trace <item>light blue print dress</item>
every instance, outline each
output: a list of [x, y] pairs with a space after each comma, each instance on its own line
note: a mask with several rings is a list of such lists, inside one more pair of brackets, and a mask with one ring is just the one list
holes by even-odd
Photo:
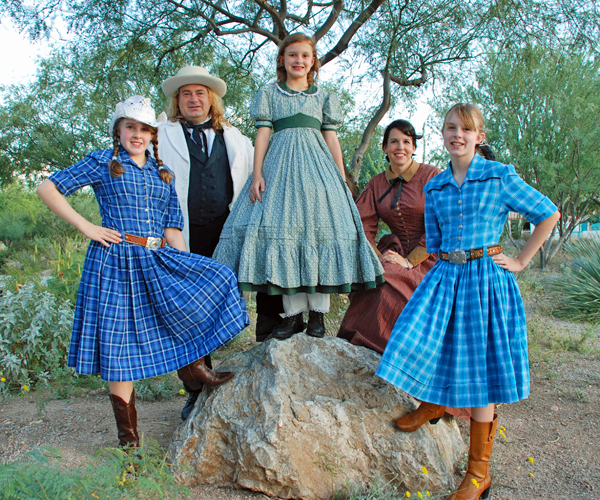
[[261, 202], [252, 203], [249, 198], [250, 178], [244, 187], [223, 229], [213, 258], [237, 271], [240, 288], [276, 294], [317, 293], [347, 293], [353, 290], [372, 288], [383, 281], [383, 270], [363, 231], [360, 215], [324, 140], [322, 130], [336, 130], [342, 119], [337, 96], [313, 85], [305, 92], [293, 92], [283, 83], [264, 88], [252, 102], [250, 112], [258, 127], [269, 127], [275, 129], [263, 165], [263, 175], [266, 185]]
[[[461, 265], [439, 260], [422, 281], [396, 322], [376, 374], [419, 400], [456, 408], [483, 407], [491, 403], [511, 403], [529, 396], [529, 373], [527, 347], [527, 327], [522, 299], [513, 273], [502, 269], [488, 256]], [[457, 186], [450, 167], [425, 185], [425, 226], [428, 252], [478, 249], [497, 244], [509, 211], [519, 212], [535, 225], [556, 212], [556, 206], [547, 198], [521, 180], [512, 166], [486, 160], [476, 154], [461, 187]]]

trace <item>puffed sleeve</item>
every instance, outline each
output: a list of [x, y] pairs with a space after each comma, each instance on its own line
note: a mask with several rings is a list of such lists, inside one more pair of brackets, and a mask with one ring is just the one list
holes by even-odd
[[[360, 215], [364, 231], [367, 238], [373, 247], [376, 248], [375, 238], [377, 234], [379, 220], [379, 216], [377, 210], [375, 196], [373, 186], [373, 180], [371, 180], [364, 189], [356, 201], [356, 205]], [[379, 256], [380, 252], [377, 251]]]
[[271, 102], [271, 93], [270, 89], [264, 89], [263, 87], [252, 101], [250, 105], [250, 116], [255, 121], [255, 125], [257, 128], [262, 127], [266, 127], [273, 128], [273, 122]]
[[96, 153], [89, 153], [86, 157], [75, 164], [51, 175], [49, 178], [57, 187], [64, 196], [69, 196], [81, 188], [87, 186], [93, 186], [101, 181], [103, 173], [107, 172], [107, 164], [98, 161], [96, 157]]
[[343, 116], [338, 96], [334, 93], [328, 92], [323, 103], [323, 120], [321, 130], [330, 130], [337, 131], [339, 125], [341, 125], [343, 121]]
[[507, 173], [502, 176], [502, 188], [501, 199], [504, 205], [507, 210], [516, 212], [522, 215], [531, 223], [536, 225], [551, 216], [557, 209], [556, 205], [548, 198], [529, 185], [517, 175], [512, 165], [507, 165]]
[[179, 201], [175, 188], [174, 174], [171, 171], [172, 180], [169, 184], [170, 190], [170, 197], [166, 215], [165, 220], [165, 228], [175, 228], [183, 230], [184, 226], [184, 220]]
[[434, 196], [431, 192], [426, 190], [425, 193], [425, 203], [424, 218], [426, 237], [427, 252], [432, 253], [437, 253], [440, 249], [442, 240], [441, 233], [436, 212], [435, 211], [435, 203]]

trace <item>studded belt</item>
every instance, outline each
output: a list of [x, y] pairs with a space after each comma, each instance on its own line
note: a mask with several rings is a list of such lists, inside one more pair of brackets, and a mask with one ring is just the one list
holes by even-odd
[[146, 247], [150, 250], [156, 250], [165, 246], [165, 238], [151, 237], [141, 237], [125, 233], [124, 236], [125, 241], [142, 246]]
[[[448, 261], [454, 264], [460, 265], [464, 264], [468, 261], [478, 259], [484, 257], [484, 248], [477, 249], [473, 249], [465, 251], [455, 251], [445, 252], [439, 251], [439, 258], [442, 260]], [[503, 251], [503, 247], [500, 245], [487, 246], [487, 256], [499, 254]]]

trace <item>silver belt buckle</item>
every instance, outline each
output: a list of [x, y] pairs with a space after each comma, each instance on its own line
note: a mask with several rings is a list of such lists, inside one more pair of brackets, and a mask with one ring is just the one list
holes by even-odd
[[448, 254], [448, 259], [452, 264], [461, 265], [465, 264], [467, 260], [467, 252], [465, 251], [449, 251]]
[[148, 237], [147, 239], [146, 248], [150, 250], [155, 250], [159, 249], [162, 241], [162, 238], [152, 237]]

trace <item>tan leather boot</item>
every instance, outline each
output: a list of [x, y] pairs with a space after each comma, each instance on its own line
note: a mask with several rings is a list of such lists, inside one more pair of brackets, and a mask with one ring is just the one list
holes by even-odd
[[137, 430], [137, 413], [135, 405], [135, 392], [132, 392], [129, 403], [126, 403], [121, 397], [111, 394], [110, 397], [116, 421], [119, 441], [119, 446], [124, 448], [128, 446], [135, 447], [139, 447], [139, 436]]
[[411, 432], [416, 430], [421, 427], [424, 423], [429, 422], [432, 424], [436, 424], [445, 413], [445, 407], [439, 405], [423, 402], [422, 402], [420, 406], [414, 411], [396, 420], [395, 425], [398, 429], [407, 432]]
[[468, 500], [487, 499], [491, 491], [492, 478], [489, 472], [489, 463], [497, 427], [497, 414], [495, 414], [493, 422], [478, 422], [471, 419], [470, 442], [470, 447], [467, 472], [457, 491], [448, 497], [447, 500]]
[[212, 386], [217, 386], [229, 380], [234, 376], [234, 372], [214, 372], [206, 366], [204, 358], [200, 359], [181, 368], [177, 372], [180, 379], [192, 390], [198, 390], [205, 384]]

